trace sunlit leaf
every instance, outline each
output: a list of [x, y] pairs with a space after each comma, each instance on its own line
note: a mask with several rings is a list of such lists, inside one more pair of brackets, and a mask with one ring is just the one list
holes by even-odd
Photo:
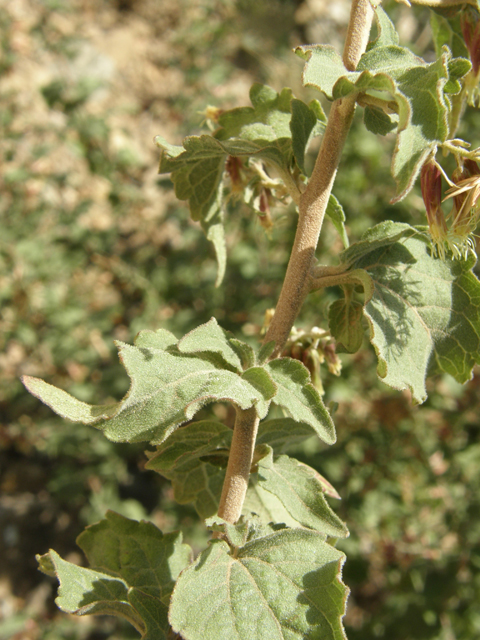
[[341, 569], [344, 558], [343, 554], [325, 542], [321, 534], [313, 531], [285, 529], [248, 543], [232, 552], [225, 541], [215, 541], [181, 575], [173, 593], [169, 617], [172, 627], [187, 640], [226, 640], [234, 637], [240, 640], [313, 640], [317, 638], [324, 640], [342, 640], [346, 638], [342, 624], [348, 590], [341, 581]]

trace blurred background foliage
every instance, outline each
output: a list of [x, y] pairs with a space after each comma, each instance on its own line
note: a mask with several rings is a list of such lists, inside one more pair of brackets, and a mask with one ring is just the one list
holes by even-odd
[[[35, 555], [53, 547], [70, 561], [83, 562], [74, 541], [84, 526], [101, 518], [108, 507], [133, 518], [149, 518], [164, 530], [185, 529], [187, 541], [198, 551], [207, 539], [193, 509], [174, 504], [169, 483], [144, 469], [143, 446], [111, 444], [95, 429], [65, 423], [23, 390], [18, 377], [23, 374], [40, 376], [88, 402], [105, 402], [122, 397], [129, 382], [117, 358], [113, 340], [132, 341], [138, 330], [165, 327], [179, 336], [214, 315], [224, 327], [257, 344], [265, 311], [275, 305], [294, 233], [295, 215], [290, 208], [273, 211], [274, 228], [267, 234], [253, 214], [233, 202], [227, 214], [229, 257], [226, 279], [220, 289], [214, 289], [216, 267], [212, 249], [182, 203], [176, 201], [168, 178], [157, 175], [158, 153], [151, 141], [157, 133], [178, 145], [186, 134], [201, 133], [208, 104], [226, 108], [248, 104], [248, 91], [253, 81], [292, 87], [299, 98], [318, 97], [301, 87], [301, 62], [290, 51], [298, 43], [329, 42], [340, 49], [349, 11], [349, 2], [321, 0], [65, 0], [4, 0], [0, 7], [0, 305], [0, 640], [83, 640], [137, 638], [135, 631], [110, 618], [76, 619], [60, 614], [53, 603], [55, 583], [36, 571]], [[335, 507], [350, 527], [351, 537], [340, 545], [349, 554], [344, 577], [352, 591], [346, 621], [349, 640], [471, 640], [480, 636], [480, 422], [480, 386], [478, 376], [462, 388], [446, 376], [429, 381], [430, 399], [421, 407], [413, 407], [407, 394], [389, 390], [376, 379], [374, 355], [366, 339], [362, 352], [344, 357], [341, 378], [322, 370], [325, 399], [341, 403], [336, 414], [338, 444], [329, 448], [308, 440], [297, 456], [326, 475], [343, 498]], [[395, 207], [388, 203], [395, 190], [389, 171], [392, 138], [377, 139], [363, 129], [360, 112], [354, 123], [334, 191], [346, 210], [351, 240], [385, 218], [423, 225], [423, 204], [417, 191]], [[428, 12], [386, 2], [403, 40], [428, 59], [432, 58]], [[297, 326], [326, 326], [326, 311], [339, 292], [332, 289], [322, 296], [311, 295]], [[342, 245], [332, 226], [326, 223], [318, 253], [320, 262], [333, 262]], [[467, 139], [479, 147], [479, 113], [466, 114]], [[221, 405], [212, 409], [219, 418], [228, 417]]]

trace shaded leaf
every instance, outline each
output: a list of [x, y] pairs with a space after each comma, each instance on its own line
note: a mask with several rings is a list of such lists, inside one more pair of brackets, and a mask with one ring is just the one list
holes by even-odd
[[373, 133], [384, 136], [393, 130], [397, 126], [397, 122], [393, 121], [385, 112], [378, 108], [367, 106], [364, 111], [364, 122], [367, 129]]
[[296, 445], [317, 434], [316, 430], [309, 424], [297, 422], [291, 418], [279, 418], [261, 422], [259, 426], [257, 440], [257, 445], [266, 444], [270, 445], [278, 453], [283, 453]]
[[178, 532], [163, 534], [153, 523], [134, 521], [112, 511], [107, 511], [105, 519], [86, 528], [77, 539], [77, 544], [84, 552], [92, 568], [122, 578], [130, 587], [134, 587], [149, 595], [167, 602], [176, 580], [179, 574], [191, 560], [191, 550], [189, 546], [182, 543], [182, 534]]
[[[306, 150], [313, 135], [319, 135], [324, 128], [324, 123], [319, 120], [319, 112], [324, 116], [319, 104], [312, 108], [313, 105], [307, 105], [299, 99], [292, 99], [291, 104], [291, 110], [292, 114], [290, 124], [292, 143], [292, 149], [298, 166], [304, 175], [307, 175], [304, 163]], [[321, 112], [317, 109], [319, 105]]]
[[341, 299], [336, 301], [329, 306], [328, 317], [329, 327], [332, 335], [338, 344], [343, 346], [348, 353], [356, 353], [360, 348], [362, 344], [364, 335], [364, 328], [362, 322], [364, 305], [360, 302], [350, 298], [349, 300], [345, 299]]
[[341, 581], [341, 569], [344, 559], [343, 554], [323, 541], [322, 535], [314, 531], [285, 529], [248, 543], [232, 554], [226, 542], [215, 541], [181, 574], [174, 590], [169, 616], [171, 626], [187, 640], [229, 640], [233, 638], [249, 640], [312, 640], [317, 637], [326, 640], [339, 640], [345, 638], [342, 622], [348, 590]]
[[[175, 432], [168, 440], [158, 447], [156, 452], [147, 454], [150, 458], [146, 465], [147, 469], [154, 470], [172, 481], [175, 500], [181, 504], [193, 503], [200, 516], [204, 518], [210, 517], [217, 512], [221, 493], [232, 435], [233, 431], [221, 423], [210, 421], [199, 421], [183, 427]], [[212, 464], [208, 459], [213, 460], [214, 455], [223, 457], [224, 465]]]

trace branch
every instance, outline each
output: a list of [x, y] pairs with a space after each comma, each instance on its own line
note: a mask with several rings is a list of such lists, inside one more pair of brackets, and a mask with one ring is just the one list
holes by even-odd
[[[294, 244], [276, 311], [265, 337], [264, 343], [274, 340], [276, 347], [272, 357], [277, 357], [283, 349], [302, 304], [311, 287], [311, 274], [315, 259], [315, 252], [327, 205], [343, 148], [353, 117], [355, 106], [355, 96], [333, 101], [318, 157], [307, 188], [299, 199], [299, 220]], [[259, 420], [255, 408], [244, 410], [238, 409], [227, 470], [218, 512], [219, 516], [228, 522], [235, 523], [240, 517], [248, 484]], [[370, 0], [353, 0], [343, 60], [346, 67], [354, 69], [367, 44], [373, 13]]]
[[257, 433], [259, 420], [255, 407], [243, 411], [237, 407], [237, 412], [229, 458], [218, 511], [218, 515], [228, 522], [235, 523], [240, 517], [247, 489]]
[[[294, 243], [283, 286], [275, 312], [264, 339], [264, 344], [274, 340], [276, 344], [272, 357], [278, 357], [282, 351], [287, 340], [296, 317], [310, 289], [310, 276], [314, 261], [314, 257], [328, 202], [345, 141], [352, 121], [355, 107], [355, 97], [350, 96], [333, 101], [317, 160], [307, 187], [300, 199], [299, 208], [299, 220]], [[367, 45], [373, 14], [373, 10], [370, 0], [353, 0], [343, 59], [345, 65], [349, 70], [354, 70]]]

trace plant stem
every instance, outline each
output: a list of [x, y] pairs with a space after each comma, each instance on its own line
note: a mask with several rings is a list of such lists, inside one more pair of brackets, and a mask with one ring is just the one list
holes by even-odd
[[228, 463], [219, 506], [218, 515], [228, 522], [235, 523], [240, 517], [247, 488], [253, 456], [259, 421], [255, 407], [245, 410], [236, 407], [236, 418]]
[[[355, 106], [355, 96], [333, 101], [317, 161], [306, 189], [299, 199], [299, 219], [293, 248], [276, 311], [263, 342], [275, 341], [276, 345], [272, 358], [279, 356], [287, 340], [296, 317], [311, 286], [311, 272], [315, 259], [315, 253], [327, 205], [343, 148], [353, 117]], [[240, 517], [248, 484], [259, 420], [255, 407], [247, 410], [238, 409], [228, 464], [219, 507], [218, 515], [228, 522], [235, 523]], [[343, 59], [347, 69], [354, 70], [367, 44], [373, 12], [370, 0], [353, 0]]]
[[[283, 286], [275, 312], [264, 339], [264, 343], [273, 341], [277, 344], [271, 358], [278, 357], [282, 351], [288, 338], [296, 317], [310, 289], [309, 283], [311, 270], [315, 260], [315, 253], [328, 202], [345, 141], [352, 121], [355, 107], [355, 96], [349, 96], [333, 102], [315, 166], [307, 187], [300, 199], [299, 208], [299, 220], [294, 243]], [[373, 14], [373, 10], [369, 0], [353, 0], [343, 58], [346, 69], [354, 70], [367, 44]]]

